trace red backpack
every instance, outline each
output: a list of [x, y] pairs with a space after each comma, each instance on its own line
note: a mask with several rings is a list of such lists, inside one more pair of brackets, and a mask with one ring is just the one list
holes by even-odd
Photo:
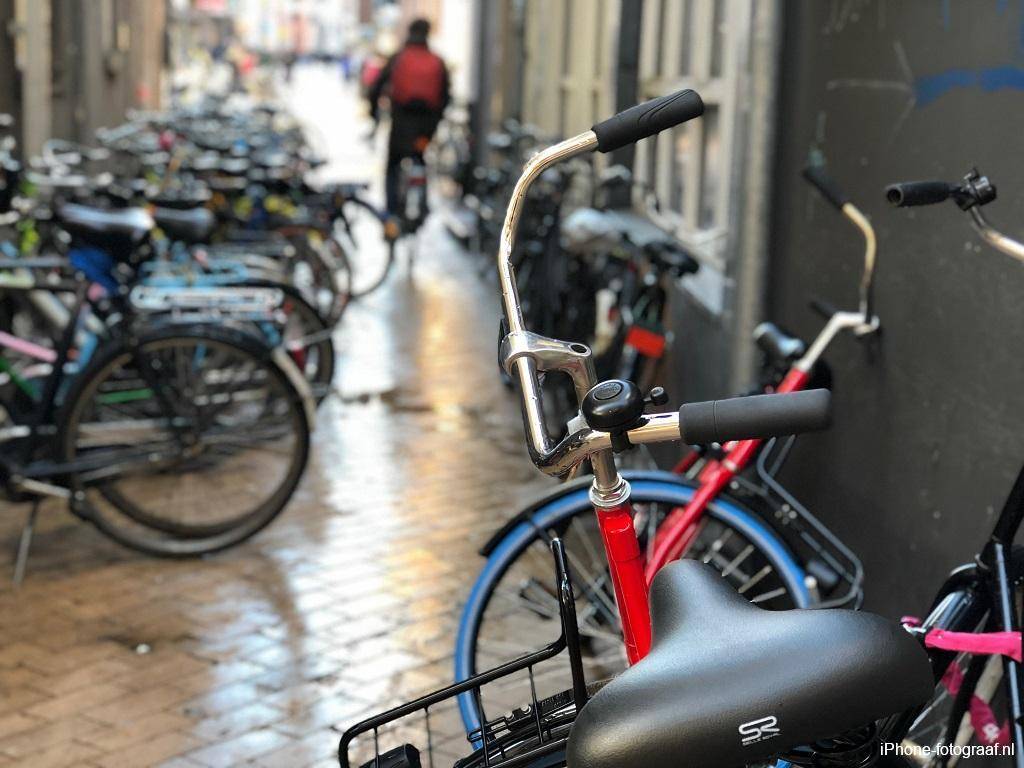
[[407, 106], [417, 102], [433, 110], [440, 110], [442, 105], [444, 82], [444, 65], [441, 58], [429, 51], [425, 46], [408, 45], [399, 53], [394, 63], [391, 75], [391, 90], [390, 94], [392, 103], [401, 106]]

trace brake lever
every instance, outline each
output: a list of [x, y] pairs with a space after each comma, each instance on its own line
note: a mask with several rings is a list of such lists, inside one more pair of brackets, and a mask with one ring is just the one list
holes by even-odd
[[997, 196], [996, 188], [990, 181], [987, 176], [982, 175], [975, 166], [967, 173], [954, 193], [954, 198], [957, 204], [962, 210], [966, 211], [975, 206], [983, 206], [995, 200]]

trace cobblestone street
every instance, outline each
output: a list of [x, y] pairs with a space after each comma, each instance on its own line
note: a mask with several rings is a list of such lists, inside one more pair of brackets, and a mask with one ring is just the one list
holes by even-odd
[[[453, 632], [458, 609], [481, 562], [475, 549], [526, 498], [544, 484], [526, 458], [517, 407], [496, 371], [497, 289], [481, 259], [458, 252], [434, 220], [422, 234], [412, 275], [403, 257], [382, 290], [350, 307], [338, 333], [338, 391], [319, 409], [313, 459], [299, 491], [281, 517], [249, 543], [205, 560], [161, 561], [120, 549], [55, 503], [44, 506], [24, 585], [14, 592], [7, 581], [26, 508], [4, 505], [0, 541], [0, 766], [271, 766], [335, 765], [339, 726], [450, 681]], [[329, 68], [298, 69], [295, 111], [313, 119], [331, 147], [334, 175], [370, 179], [367, 147], [353, 137], [367, 126], [351, 124], [352, 97]]]

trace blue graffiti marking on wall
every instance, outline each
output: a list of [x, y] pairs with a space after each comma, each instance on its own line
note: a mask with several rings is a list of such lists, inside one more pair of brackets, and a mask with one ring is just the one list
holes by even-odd
[[1002, 66], [978, 69], [952, 69], [937, 74], [915, 78], [914, 89], [917, 106], [925, 106], [956, 89], [963, 88], [978, 88], [985, 92], [994, 92], [1002, 90], [1024, 90], [1024, 67], [1010, 66]]

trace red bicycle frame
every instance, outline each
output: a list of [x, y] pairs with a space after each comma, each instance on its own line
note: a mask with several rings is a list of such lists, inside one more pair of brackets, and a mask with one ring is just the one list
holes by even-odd
[[[646, 563], [634, 528], [632, 504], [627, 502], [613, 509], [594, 507], [603, 540], [620, 617], [628, 661], [631, 665], [646, 656], [650, 649], [651, 633], [648, 591], [650, 582], [661, 567], [681, 556], [696, 533], [698, 523], [708, 505], [753, 458], [761, 444], [762, 440], [746, 440], [729, 444], [726, 458], [710, 463], [700, 474], [701, 483], [690, 503], [673, 511], [659, 527], [652, 556]], [[810, 374], [794, 366], [777, 389], [780, 394], [803, 390]]]
[[[763, 440], [742, 440], [725, 445], [726, 454], [722, 459], [710, 461], [699, 474], [699, 486], [688, 504], [672, 511], [657, 529], [650, 558], [645, 562], [632, 522], [632, 507], [628, 500], [613, 510], [595, 508], [604, 543], [622, 626], [628, 661], [631, 665], [645, 656], [650, 648], [651, 636], [648, 590], [650, 583], [661, 568], [684, 554], [699, 530], [698, 525], [708, 506], [755, 457]], [[855, 206], [844, 201], [838, 208], [864, 234], [866, 246], [859, 312], [835, 312], [808, 350], [790, 369], [775, 391], [780, 394], [801, 391], [806, 387], [814, 365], [840, 331], [849, 330], [861, 336], [876, 331], [879, 325], [871, 306], [871, 290], [875, 259], [875, 236], [871, 225]], [[685, 460], [677, 466], [677, 471], [686, 471], [693, 463]], [[818, 181], [809, 177], [810, 181], [820, 188]]]
[[[696, 532], [696, 526], [709, 504], [730, 482], [733, 478], [747, 467], [762, 444], [762, 440], [746, 440], [728, 444], [725, 458], [712, 461], [702, 470], [699, 477], [700, 485], [692, 500], [684, 507], [675, 509], [658, 528], [651, 557], [647, 564], [645, 573], [648, 586], [660, 569], [683, 554]], [[793, 367], [775, 391], [779, 393], [791, 393], [804, 389], [810, 376], [808, 371]]]

